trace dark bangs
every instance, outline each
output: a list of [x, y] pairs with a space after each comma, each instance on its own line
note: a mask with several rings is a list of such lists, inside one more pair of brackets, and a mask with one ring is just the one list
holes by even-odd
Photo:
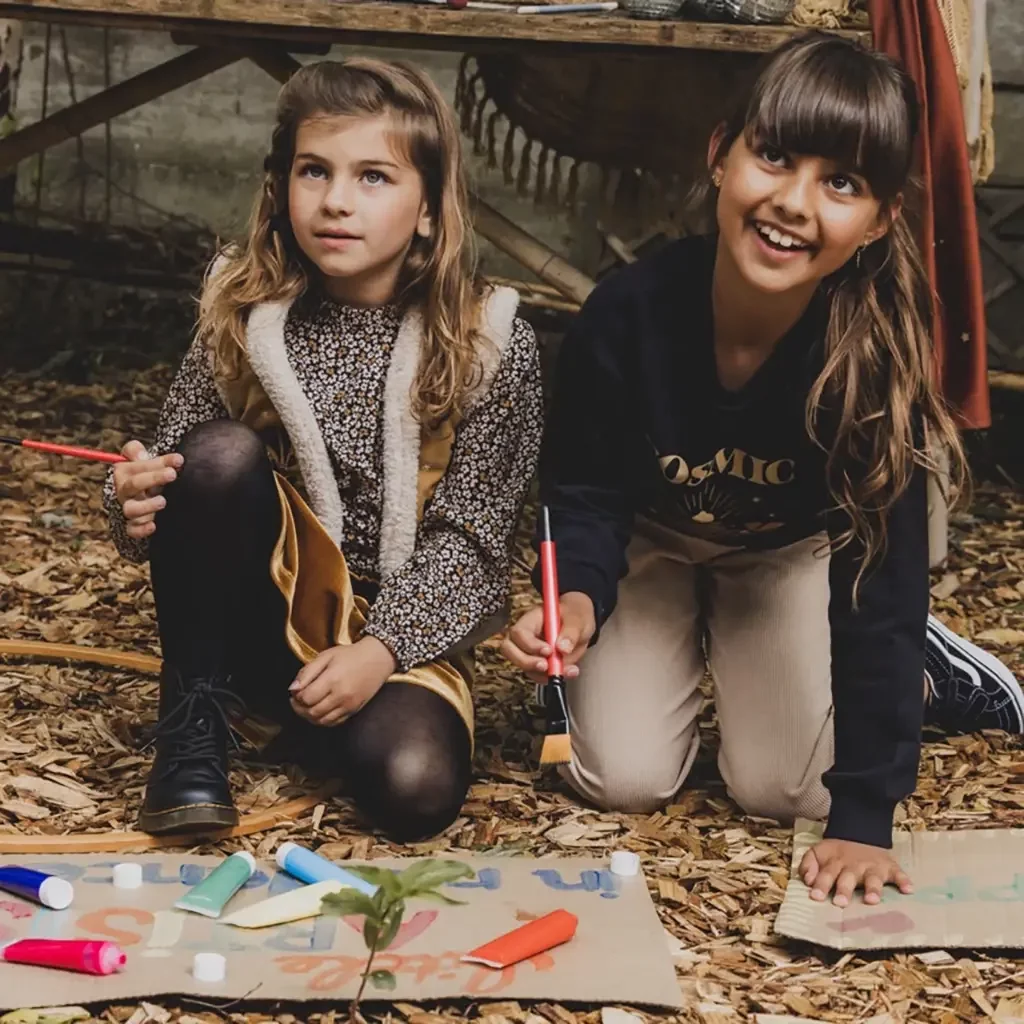
[[884, 203], [893, 199], [904, 186], [911, 171], [917, 122], [917, 102], [912, 81], [892, 60], [841, 38], [825, 35], [802, 38], [776, 52], [757, 81], [741, 122], [730, 133], [734, 138], [742, 132], [748, 145], [767, 144], [792, 154], [811, 155], [833, 160], [849, 173], [860, 175], [868, 182], [875, 197]]

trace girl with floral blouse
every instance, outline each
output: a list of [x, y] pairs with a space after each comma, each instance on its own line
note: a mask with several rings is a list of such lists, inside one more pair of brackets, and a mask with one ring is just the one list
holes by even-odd
[[163, 655], [155, 757], [139, 824], [152, 833], [231, 826], [237, 819], [228, 778], [229, 722], [241, 707], [282, 727], [282, 742], [319, 774], [340, 775], [368, 819], [401, 841], [431, 836], [454, 821], [468, 789], [472, 748], [472, 645], [499, 628], [507, 599], [513, 534], [536, 463], [542, 423], [540, 372], [534, 333], [516, 314], [518, 296], [510, 289], [485, 287], [474, 274], [465, 181], [456, 126], [436, 86], [412, 66], [354, 59], [306, 66], [285, 85], [247, 240], [220, 255], [208, 272], [200, 302], [198, 332], [169, 391], [153, 444], [130, 441], [109, 478], [104, 496], [117, 546], [132, 561], [149, 558]]

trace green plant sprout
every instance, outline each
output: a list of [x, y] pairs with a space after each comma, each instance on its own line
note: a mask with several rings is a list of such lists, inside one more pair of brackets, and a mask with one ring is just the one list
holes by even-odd
[[360, 1022], [359, 1005], [368, 982], [378, 989], [392, 992], [396, 986], [396, 978], [390, 970], [373, 970], [373, 961], [378, 952], [387, 948], [394, 940], [403, 921], [407, 900], [424, 899], [448, 905], [461, 905], [465, 903], [439, 892], [440, 886], [475, 875], [473, 869], [466, 864], [453, 860], [424, 859], [399, 872], [369, 865], [346, 865], [346, 869], [378, 888], [372, 897], [353, 889], [346, 889], [324, 896], [322, 900], [323, 913], [336, 916], [360, 915], [364, 917], [363, 938], [369, 954], [359, 987], [350, 1007], [349, 1016], [352, 1021]]

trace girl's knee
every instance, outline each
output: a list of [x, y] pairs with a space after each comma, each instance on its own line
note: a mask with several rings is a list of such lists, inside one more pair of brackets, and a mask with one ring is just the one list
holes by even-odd
[[775, 820], [787, 825], [801, 817], [813, 820], [822, 820], [827, 817], [830, 801], [829, 793], [819, 778], [812, 778], [800, 781], [750, 772], [729, 781], [728, 790], [731, 797], [747, 815]]
[[699, 747], [699, 736], [694, 722], [683, 730], [659, 737], [648, 732], [632, 744], [622, 736], [610, 733], [603, 736], [574, 732], [572, 762], [563, 768], [562, 775], [581, 796], [605, 810], [627, 813], [650, 813], [663, 807], [675, 797], [691, 768]]
[[648, 814], [660, 809], [670, 802], [681, 785], [683, 776], [677, 759], [644, 765], [633, 759], [626, 758], [604, 759], [600, 762], [579, 760], [574, 756], [573, 762], [562, 769], [562, 775], [580, 795], [603, 810], [624, 813]]
[[408, 745], [397, 745], [386, 752], [376, 767], [376, 779], [368, 785], [355, 787], [355, 798], [360, 810], [395, 841], [408, 842], [428, 839], [447, 829], [458, 816], [465, 801], [470, 782], [470, 768], [468, 756], [461, 759], [453, 754], [446, 757], [436, 750], [425, 753]]
[[264, 443], [251, 428], [235, 420], [216, 420], [199, 424], [191, 429], [177, 446], [185, 461], [177, 479], [187, 487], [199, 487], [205, 490], [215, 489], [219, 491], [229, 490], [258, 470], [267, 462]]

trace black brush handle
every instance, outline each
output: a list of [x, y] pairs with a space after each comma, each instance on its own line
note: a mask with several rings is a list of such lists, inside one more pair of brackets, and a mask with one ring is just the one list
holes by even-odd
[[568, 732], [568, 714], [564, 679], [560, 676], [552, 676], [548, 678], [545, 695], [546, 701], [546, 735], [556, 735]]

